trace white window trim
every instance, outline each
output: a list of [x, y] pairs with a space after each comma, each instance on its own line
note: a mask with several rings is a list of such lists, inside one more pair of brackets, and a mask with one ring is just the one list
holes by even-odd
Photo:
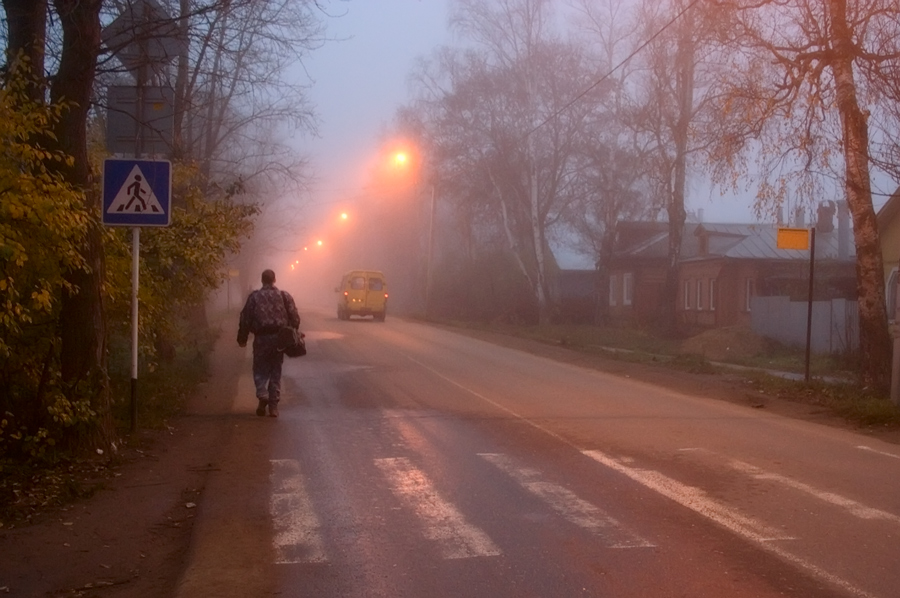
[[622, 304], [625, 306], [631, 306], [633, 301], [633, 273], [629, 272], [623, 274], [623, 299]]
[[696, 309], [699, 311], [703, 309], [703, 295], [702, 291], [703, 289], [702, 283], [702, 279], [698, 279], [696, 282]]
[[715, 297], [716, 289], [716, 279], [713, 278], [708, 280], [708, 305], [710, 311], [715, 311], [716, 307], [716, 295]]
[[745, 311], [750, 313], [751, 309], [751, 299], [755, 292], [754, 283], [754, 279], [748, 277], [745, 281]]
[[898, 301], [897, 292], [897, 279], [900, 275], [900, 271], [896, 267], [892, 269], [887, 278], [885, 293], [886, 306], [888, 319], [892, 321], [895, 320], [897, 301]]
[[684, 283], [683, 290], [684, 310], [686, 311], [691, 310], [691, 280], [685, 280]]
[[618, 292], [617, 285], [618, 279], [617, 275], [611, 275], [609, 278], [609, 303], [610, 307], [617, 306], [617, 300]]

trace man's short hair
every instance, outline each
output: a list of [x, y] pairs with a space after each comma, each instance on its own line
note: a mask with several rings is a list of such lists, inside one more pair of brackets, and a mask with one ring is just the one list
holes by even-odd
[[261, 280], [264, 285], [269, 284], [273, 284], [275, 281], [275, 275], [274, 271], [270, 269], [267, 269], [262, 272]]

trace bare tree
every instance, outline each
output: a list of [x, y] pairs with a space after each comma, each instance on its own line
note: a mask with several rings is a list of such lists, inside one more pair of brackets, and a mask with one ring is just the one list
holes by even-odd
[[811, 200], [842, 186], [852, 217], [857, 259], [861, 363], [861, 383], [886, 390], [890, 380], [891, 344], [887, 324], [881, 250], [872, 198], [872, 155], [887, 145], [873, 146], [870, 127], [873, 112], [888, 128], [878, 131], [882, 141], [896, 132], [896, 120], [890, 129], [890, 81], [900, 69], [900, 7], [895, 0], [829, 0], [814, 3], [803, 0], [739, 1], [719, 3], [732, 11], [734, 25], [726, 41], [733, 49], [731, 88], [720, 104], [728, 121], [719, 138], [719, 152], [734, 164], [743, 157], [756, 155], [765, 178], [759, 199], [763, 203], [778, 203], [790, 190]]
[[595, 317], [599, 322], [605, 317], [608, 309], [608, 268], [615, 240], [616, 224], [619, 220], [651, 215], [651, 188], [645, 161], [654, 156], [645, 150], [640, 130], [628, 124], [633, 121], [634, 101], [628, 94], [628, 81], [631, 73], [628, 55], [633, 49], [637, 14], [615, 0], [583, 0], [577, 5], [575, 25], [585, 33], [585, 45], [594, 49], [596, 70], [608, 83], [609, 93], [587, 128], [579, 154], [579, 178], [582, 189], [577, 202], [568, 210], [566, 219], [575, 234], [576, 246], [584, 253], [594, 257], [597, 274], [598, 299]]
[[[286, 184], [302, 187], [306, 181], [305, 161], [289, 143], [294, 132], [315, 132], [315, 117], [306, 92], [313, 82], [303, 77], [302, 62], [309, 53], [324, 43], [324, 28], [318, 17], [319, 7], [313, 0], [264, 2], [259, 0], [167, 0], [163, 4], [167, 14], [148, 26], [135, 29], [135, 35], [151, 38], [136, 41], [151, 44], [155, 38], [170, 37], [168, 48], [178, 49], [171, 62], [149, 68], [149, 83], [172, 88], [175, 92], [173, 158], [196, 162], [211, 186], [210, 192], [239, 180], [246, 192], [257, 191], [272, 195], [273, 189]], [[111, 55], [101, 65], [101, 80], [112, 83], [123, 76], [124, 69]], [[126, 7], [115, 7], [107, 18], [112, 19]]]
[[457, 4], [452, 23], [477, 46], [467, 53], [445, 54], [441, 74], [429, 79], [449, 82], [433, 99], [431, 131], [435, 162], [442, 179], [453, 179], [444, 189], [455, 188], [460, 198], [468, 198], [490, 209], [491, 219], [523, 276], [528, 280], [542, 322], [548, 322], [552, 311], [549, 278], [556, 266], [547, 232], [559, 222], [566, 205], [574, 199], [576, 176], [573, 159], [579, 137], [594, 105], [590, 99], [569, 109], [562, 109], [578, 92], [591, 86], [591, 74], [578, 47], [560, 40], [551, 29], [547, 0], [506, 0], [495, 5], [466, 0]]
[[640, 30], [640, 40], [635, 40], [635, 48], [641, 48], [635, 58], [638, 64], [631, 67], [627, 84], [631, 94], [630, 107], [622, 111], [626, 123], [638, 136], [644, 163], [653, 194], [658, 204], [667, 214], [669, 247], [661, 317], [664, 330], [674, 334], [677, 328], [678, 276], [683, 234], [686, 218], [685, 198], [691, 168], [698, 170], [706, 166], [703, 157], [710, 143], [702, 122], [710, 107], [711, 99], [716, 94], [714, 74], [720, 69], [718, 57], [711, 53], [712, 42], [720, 25], [714, 12], [701, 12], [697, 2], [682, 0], [659, 2], [648, 0], [639, 6], [638, 21], [644, 24]]

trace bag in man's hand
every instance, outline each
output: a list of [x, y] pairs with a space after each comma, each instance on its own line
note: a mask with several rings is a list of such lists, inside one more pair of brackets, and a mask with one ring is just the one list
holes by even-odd
[[294, 328], [289, 326], [285, 326], [279, 331], [277, 344], [279, 349], [283, 351], [286, 356], [291, 357], [305, 356], [307, 352], [305, 344], [305, 334]]

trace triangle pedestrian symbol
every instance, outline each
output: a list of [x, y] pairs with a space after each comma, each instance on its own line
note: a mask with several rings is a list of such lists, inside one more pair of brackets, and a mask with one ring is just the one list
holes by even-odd
[[139, 165], [135, 164], [122, 186], [107, 209], [107, 214], [142, 214], [146, 213], [157, 214], [162, 214], [163, 210], [161, 204], [148, 183], [147, 178], [140, 169]]

